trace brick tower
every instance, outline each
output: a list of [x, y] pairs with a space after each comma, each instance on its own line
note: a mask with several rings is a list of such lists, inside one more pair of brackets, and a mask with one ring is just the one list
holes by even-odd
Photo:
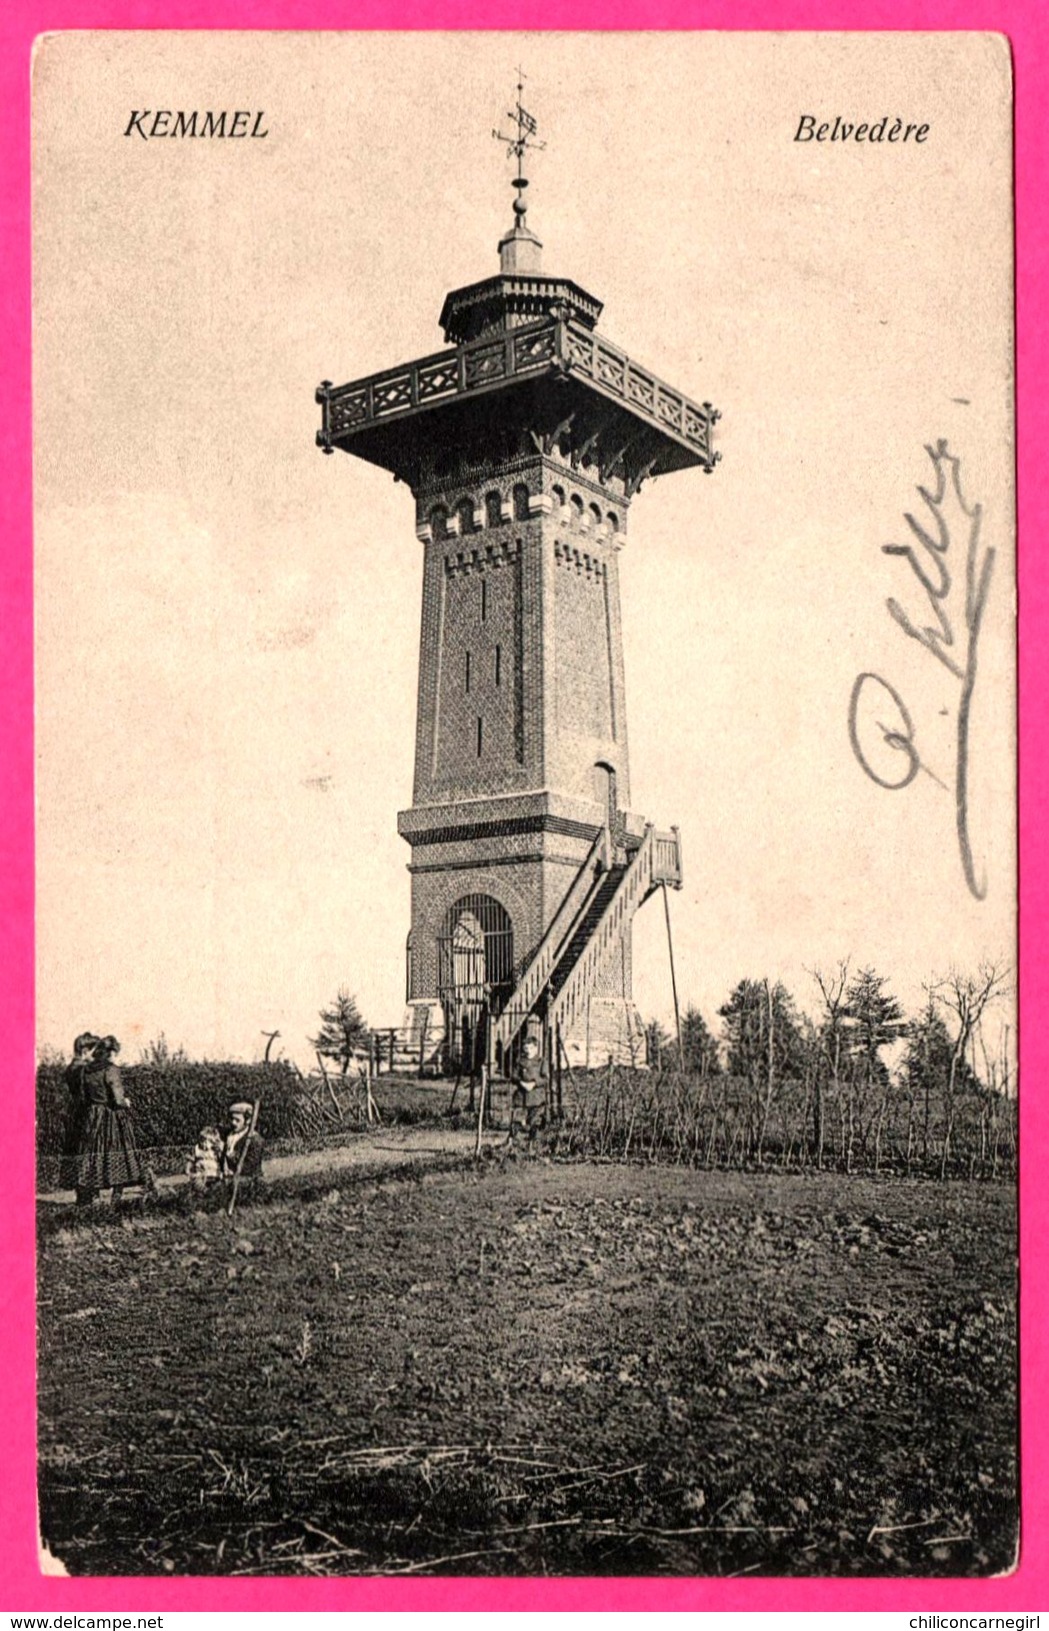
[[541, 244], [527, 226], [523, 164], [535, 127], [519, 96], [509, 147], [517, 160], [513, 227], [499, 244], [499, 274], [448, 294], [439, 320], [449, 349], [341, 387], [320, 386], [322, 450], [342, 449], [391, 471], [415, 496], [416, 532], [425, 550], [413, 802], [398, 818], [398, 830], [411, 846], [411, 931], [408, 944], [408, 998], [417, 1045], [454, 1056], [476, 1037], [481, 1012], [491, 1013], [493, 1052], [511, 1047], [527, 1020], [558, 1024], [570, 1058], [581, 1063], [644, 1059], [642, 1032], [631, 997], [632, 914], [659, 884], [681, 885], [678, 830], [660, 834], [631, 811], [618, 567], [630, 506], [644, 480], [692, 466], [713, 470], [712, 427], [718, 415], [663, 383], [595, 331], [602, 304], [577, 284], [541, 271]]

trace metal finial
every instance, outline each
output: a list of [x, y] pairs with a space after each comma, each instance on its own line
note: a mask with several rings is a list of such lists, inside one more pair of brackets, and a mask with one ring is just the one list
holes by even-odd
[[508, 156], [513, 155], [517, 161], [517, 174], [512, 183], [517, 193], [513, 206], [517, 226], [524, 227], [527, 207], [523, 194], [529, 182], [524, 175], [524, 160], [526, 152], [545, 148], [546, 143], [533, 139], [537, 132], [537, 121], [523, 106], [523, 84], [525, 77], [522, 69], [518, 67], [517, 99], [515, 109], [507, 114], [512, 126], [516, 126], [515, 134], [508, 135], [494, 129], [492, 136], [506, 145]]

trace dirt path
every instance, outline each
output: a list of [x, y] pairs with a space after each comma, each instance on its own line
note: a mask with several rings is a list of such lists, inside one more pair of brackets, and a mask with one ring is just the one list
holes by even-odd
[[[276, 1157], [266, 1162], [266, 1172], [276, 1176], [293, 1176], [318, 1171], [334, 1171], [350, 1167], [382, 1167], [429, 1159], [450, 1154], [470, 1154], [475, 1148], [476, 1132], [468, 1129], [416, 1128], [390, 1128], [363, 1135], [346, 1145]], [[506, 1135], [488, 1133], [483, 1140], [484, 1145], [499, 1143]]]
[[[476, 1133], [472, 1129], [421, 1128], [383, 1128], [355, 1137], [346, 1144], [297, 1153], [267, 1157], [264, 1171], [269, 1178], [285, 1177], [325, 1171], [337, 1172], [349, 1168], [379, 1169], [411, 1163], [422, 1163], [451, 1154], [469, 1155], [475, 1147]], [[72, 1198], [71, 1192], [58, 1190], [40, 1193], [37, 1200], [49, 1204], [68, 1204]], [[158, 1177], [158, 1188], [167, 1189], [188, 1183], [184, 1174]], [[483, 1141], [486, 1146], [499, 1143], [506, 1134], [487, 1133]]]

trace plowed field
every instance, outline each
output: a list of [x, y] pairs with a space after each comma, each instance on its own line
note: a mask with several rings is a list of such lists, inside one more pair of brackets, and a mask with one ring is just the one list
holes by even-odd
[[329, 1193], [246, 1205], [232, 1223], [221, 1213], [184, 1211], [46, 1231], [41, 1242], [40, 1489], [43, 1536], [72, 1574], [688, 1574], [977, 1575], [1009, 1569], [1016, 1549], [1015, 1202], [1010, 1187], [819, 1176], [794, 1178], [520, 1160], [362, 1190], [340, 1173]]

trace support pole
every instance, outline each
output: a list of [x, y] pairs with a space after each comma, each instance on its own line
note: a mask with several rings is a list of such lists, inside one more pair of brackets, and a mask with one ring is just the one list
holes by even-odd
[[684, 1069], [680, 1015], [677, 989], [667, 887], [664, 879], [661, 885], [663, 895], [668, 942], [669, 957], [677, 1040], [679, 1069]]
[[480, 1083], [478, 1099], [478, 1113], [476, 1130], [475, 1157], [480, 1155], [482, 1144], [482, 1133], [485, 1117], [488, 1076], [487, 1066], [482, 1064], [480, 1070]]
[[[477, 1052], [476, 1024], [470, 1022], [464, 1013], [460, 1025], [461, 1042], [460, 1047], [461, 1057], [465, 1065], [468, 1056], [468, 1110], [472, 1115], [476, 1108]], [[467, 1039], [470, 1045], [467, 1049]]]

